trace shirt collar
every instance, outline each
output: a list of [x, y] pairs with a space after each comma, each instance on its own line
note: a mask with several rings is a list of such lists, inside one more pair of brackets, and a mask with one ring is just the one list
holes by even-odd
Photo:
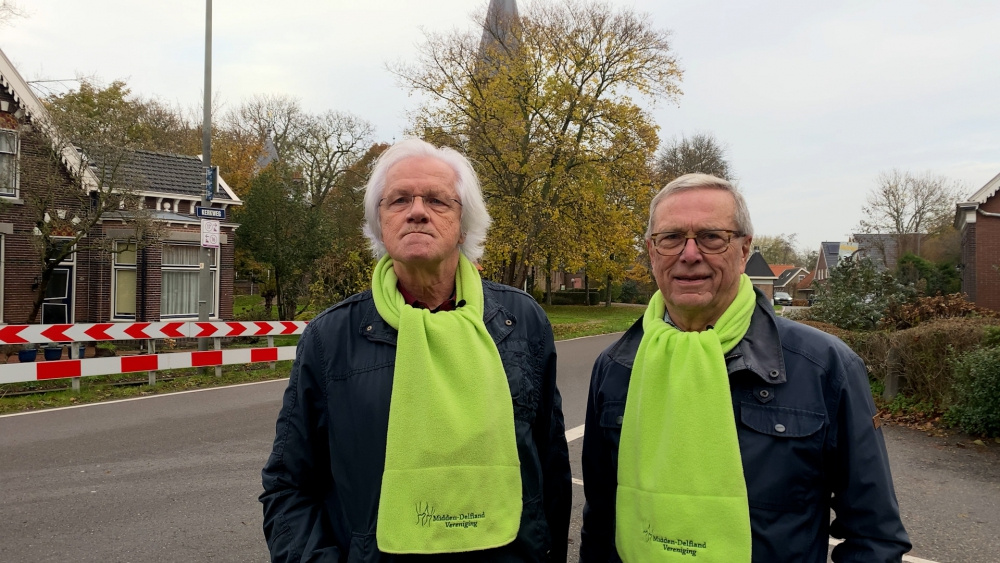
[[397, 282], [397, 288], [403, 297], [406, 304], [418, 309], [428, 309], [432, 313], [447, 311], [452, 311], [456, 309], [455, 291], [454, 287], [449, 299], [442, 303], [436, 308], [432, 310], [424, 303], [420, 301], [413, 295], [403, 288], [403, 286]]

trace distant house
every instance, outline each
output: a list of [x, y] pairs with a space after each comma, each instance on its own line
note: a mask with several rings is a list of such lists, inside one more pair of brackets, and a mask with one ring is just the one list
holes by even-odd
[[809, 272], [803, 279], [799, 281], [795, 287], [795, 291], [792, 295], [793, 299], [803, 299], [811, 301], [815, 294], [814, 280], [815, 272]]
[[753, 252], [747, 262], [745, 268], [745, 272], [755, 287], [761, 290], [769, 299], [773, 299], [773, 284], [777, 277], [773, 273], [766, 260], [760, 252], [758, 247], [755, 247]]
[[780, 277], [782, 273], [789, 269], [795, 268], [796, 266], [789, 264], [783, 264], [775, 265], [771, 264], [770, 267], [773, 274]]
[[814, 274], [814, 281], [821, 282], [829, 277], [831, 272], [837, 265], [842, 258], [851, 257], [858, 249], [857, 243], [849, 242], [822, 242], [820, 251], [818, 255], [817, 262], [813, 270]]
[[868, 234], [862, 233], [853, 235], [853, 239], [857, 246], [856, 257], [870, 258], [875, 265], [881, 270], [895, 271], [900, 258], [907, 253], [920, 255], [920, 247], [927, 235], [919, 233], [912, 233], [900, 235], [890, 234]]
[[[170, 319], [197, 319], [200, 233], [200, 221], [193, 216], [204, 188], [205, 171], [200, 157], [138, 151], [129, 154], [122, 171], [155, 219], [164, 225], [164, 236], [158, 243], [138, 250], [124, 246], [135, 234], [119, 214], [105, 214], [97, 225], [86, 233], [87, 237], [107, 237], [120, 251], [113, 253], [82, 249], [69, 254], [59, 265], [49, 283], [38, 321], [47, 324], [84, 322], [155, 321]], [[0, 196], [8, 203], [0, 207], [0, 323], [24, 323], [31, 311], [38, 286], [41, 267], [35, 243], [35, 226], [26, 208], [25, 196], [37, 193], [54, 180], [71, 187], [73, 175], [96, 177], [91, 169], [84, 169], [80, 155], [69, 149], [60, 164], [49, 158], [46, 138], [25, 133], [45, 120], [46, 109], [0, 50], [0, 172]], [[222, 222], [220, 244], [209, 266], [212, 275], [211, 318], [231, 320], [235, 223]], [[52, 209], [61, 216], [73, 216], [89, 199], [71, 195], [53, 203]], [[242, 203], [222, 179], [212, 207], [224, 209]]]
[[804, 280], [809, 273], [805, 268], [794, 266], [783, 270], [774, 282], [774, 291], [777, 292], [779, 291], [784, 292], [795, 298], [796, 289], [799, 283]]
[[1000, 173], [970, 197], [969, 201], [957, 204], [955, 227], [959, 230], [961, 238], [961, 265], [962, 291], [979, 306], [1000, 311], [1000, 194]]

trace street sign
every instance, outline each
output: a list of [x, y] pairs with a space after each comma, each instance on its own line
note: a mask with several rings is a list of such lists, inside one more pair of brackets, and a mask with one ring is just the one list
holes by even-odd
[[206, 200], [210, 201], [213, 200], [215, 194], [218, 188], [219, 180], [219, 166], [205, 167], [206, 195]]
[[222, 208], [216, 208], [197, 206], [195, 208], [195, 213], [198, 218], [207, 219], [212, 219], [222, 221], [226, 220], [226, 210]]
[[216, 220], [203, 219], [201, 222], [201, 246], [207, 248], [219, 248], [220, 244], [220, 222]]

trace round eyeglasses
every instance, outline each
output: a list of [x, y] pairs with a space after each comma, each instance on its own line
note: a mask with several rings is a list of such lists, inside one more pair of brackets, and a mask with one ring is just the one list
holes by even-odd
[[425, 207], [439, 214], [443, 214], [462, 206], [461, 202], [455, 199], [431, 194], [425, 195], [397, 195], [379, 200], [379, 205], [385, 207], [390, 213], [399, 213], [407, 211], [411, 208], [416, 198], [420, 198]]
[[744, 236], [743, 234], [733, 230], [706, 230], [691, 234], [676, 232], [668, 232], [652, 233], [651, 238], [653, 246], [657, 253], [663, 256], [673, 256], [681, 254], [686, 245], [688, 239], [694, 239], [697, 247], [703, 254], [720, 254], [726, 252], [730, 246], [731, 238]]

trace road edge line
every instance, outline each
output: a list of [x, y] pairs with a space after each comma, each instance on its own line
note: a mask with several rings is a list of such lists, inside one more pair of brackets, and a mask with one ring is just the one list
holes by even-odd
[[240, 387], [285, 381], [287, 382], [289, 378], [283, 378], [238, 384], [220, 386], [158, 394], [107, 401], [96, 402], [49, 409], [41, 409], [0, 415], [0, 418], [5, 418], [35, 414], [47, 413], [75, 409], [150, 399], [208, 391], [212, 391]]

